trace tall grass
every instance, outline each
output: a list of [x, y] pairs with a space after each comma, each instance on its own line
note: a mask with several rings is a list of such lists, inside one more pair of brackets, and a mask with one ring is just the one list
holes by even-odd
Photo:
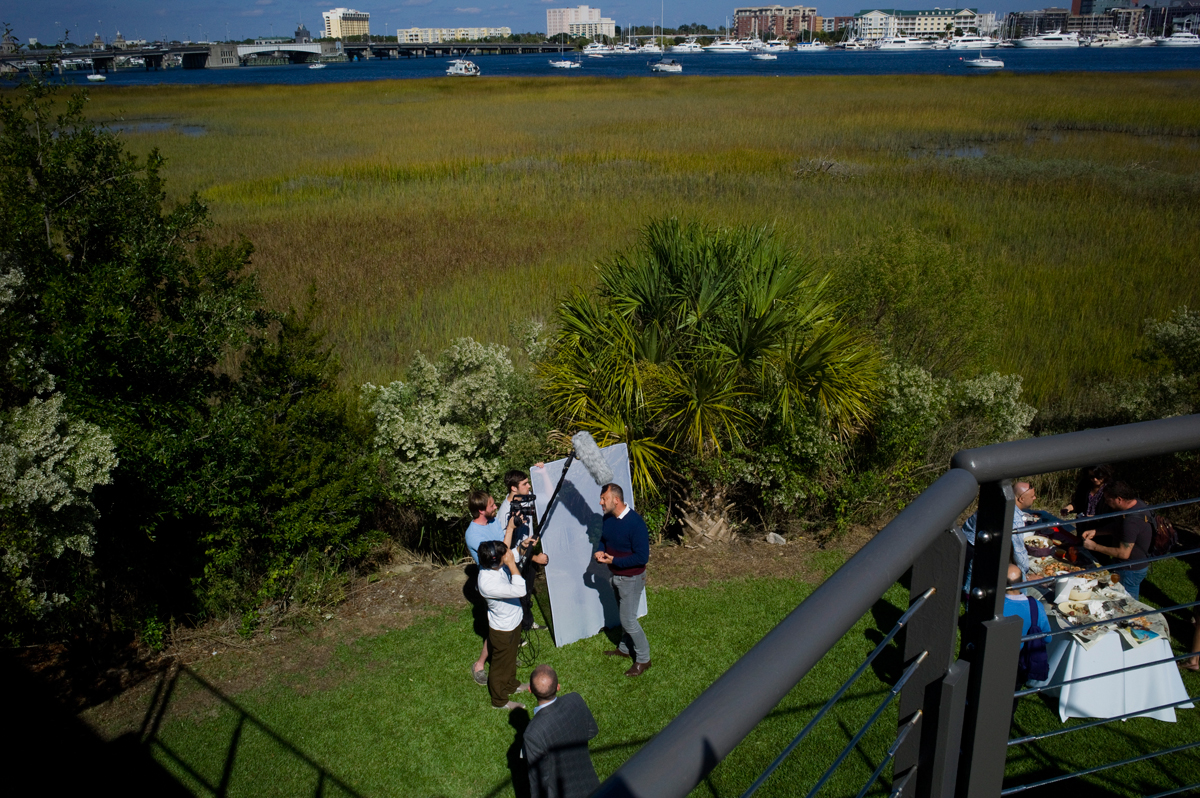
[[92, 93], [91, 112], [99, 120], [169, 120], [207, 127], [203, 137], [163, 132], [125, 134], [134, 150], [158, 146], [168, 157], [169, 187], [178, 196], [198, 190], [210, 205], [220, 236], [246, 236], [256, 244], [255, 265], [273, 302], [299, 303], [312, 282], [325, 302], [325, 319], [353, 382], [394, 380], [415, 349], [434, 350], [460, 334], [509, 343], [508, 321], [547, 314], [564, 291], [591, 284], [594, 262], [625, 245], [649, 217], [673, 214], [725, 224], [774, 223], [783, 235], [836, 268], [840, 254], [868, 238], [911, 226], [953, 244], [987, 267], [988, 287], [1003, 306], [1004, 342], [988, 366], [1022, 374], [1035, 401], [1069, 398], [1082, 381], [1136, 372], [1136, 337], [1143, 320], [1200, 298], [1196, 269], [1200, 230], [1193, 217], [1200, 188], [1200, 73], [944, 77], [692, 78], [684, 81], [513, 79], [454, 82], [437, 80], [305, 86], [105, 88]]

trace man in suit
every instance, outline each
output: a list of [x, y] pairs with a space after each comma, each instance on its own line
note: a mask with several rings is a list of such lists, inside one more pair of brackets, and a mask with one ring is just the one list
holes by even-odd
[[533, 717], [524, 732], [524, 747], [530, 784], [531, 798], [586, 798], [600, 785], [590, 758], [587, 742], [598, 734], [598, 727], [586, 703], [578, 693], [568, 693], [558, 697], [557, 675], [553, 668], [545, 664], [535, 667], [530, 679], [530, 690], [538, 701]]

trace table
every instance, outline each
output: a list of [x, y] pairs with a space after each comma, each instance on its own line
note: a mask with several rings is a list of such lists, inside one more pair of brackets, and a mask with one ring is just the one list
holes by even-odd
[[[1046, 692], [1058, 696], [1060, 720], [1064, 721], [1069, 717], [1110, 718], [1187, 699], [1188, 695], [1175, 662], [1166, 662], [1160, 665], [1063, 686]], [[1110, 631], [1086, 650], [1072, 635], [1060, 635], [1049, 639], [1047, 645], [1050, 678], [1044, 682], [1032, 682], [1032, 686], [1041, 686], [1174, 657], [1168, 639], [1158, 638], [1133, 647], [1118, 633]], [[1176, 722], [1174, 707], [1138, 715], [1168, 722]], [[1179, 708], [1192, 708], [1189, 702]]]

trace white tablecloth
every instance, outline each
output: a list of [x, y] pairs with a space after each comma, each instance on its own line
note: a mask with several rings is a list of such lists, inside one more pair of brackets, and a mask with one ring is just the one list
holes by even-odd
[[[1045, 692], [1058, 695], [1060, 719], [1064, 721], [1069, 717], [1110, 718], [1189, 698], [1176, 665], [1173, 661], [1159, 665], [1068, 685]], [[1160, 637], [1133, 648], [1117, 633], [1109, 632], [1087, 651], [1070, 635], [1062, 635], [1049, 639], [1047, 646], [1051, 677], [1046, 681], [1032, 684], [1040, 686], [1171, 658], [1173, 654], [1168, 641]], [[1168, 708], [1148, 713], [1143, 716], [1170, 722], [1176, 721], [1174, 709]], [[1192, 708], [1190, 703], [1179, 708]]]

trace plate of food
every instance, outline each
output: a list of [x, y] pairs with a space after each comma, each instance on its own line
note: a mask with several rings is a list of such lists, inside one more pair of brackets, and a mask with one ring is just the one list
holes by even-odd
[[1086, 603], [1077, 601], [1068, 601], [1057, 604], [1057, 608], [1063, 616], [1069, 617], [1090, 616], [1091, 614], [1089, 607]]
[[1025, 537], [1024, 542], [1025, 547], [1030, 556], [1037, 557], [1049, 556], [1054, 552], [1055, 544], [1047, 538], [1039, 535], [1030, 534]]

